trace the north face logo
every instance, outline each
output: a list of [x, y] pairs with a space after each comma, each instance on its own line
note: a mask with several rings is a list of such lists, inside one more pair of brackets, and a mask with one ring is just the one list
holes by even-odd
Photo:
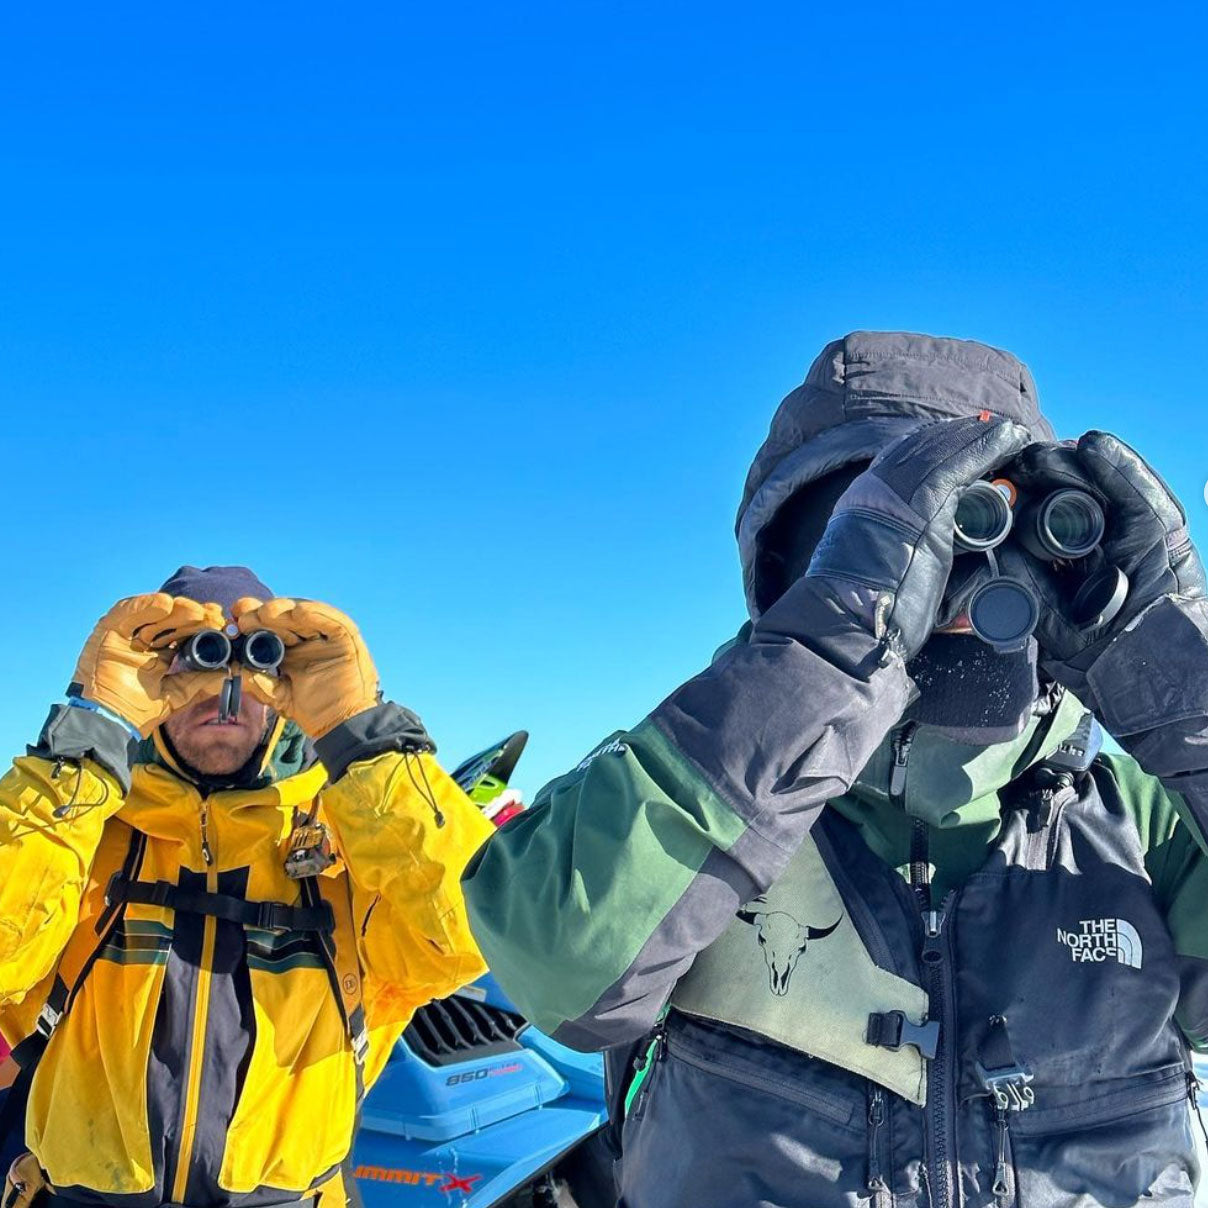
[[1076, 962], [1097, 962], [1114, 961], [1139, 970], [1143, 963], [1143, 947], [1141, 939], [1134, 926], [1122, 918], [1080, 919], [1077, 930], [1057, 930], [1058, 942], [1069, 949], [1072, 960]]

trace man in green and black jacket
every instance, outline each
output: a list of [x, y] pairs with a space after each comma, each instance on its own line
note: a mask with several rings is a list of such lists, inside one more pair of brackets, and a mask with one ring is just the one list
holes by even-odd
[[[634, 728], [613, 735], [480, 850], [464, 880], [472, 927], [492, 970], [530, 1019], [573, 1047], [639, 1054], [623, 1072], [621, 1202], [629, 1208], [873, 1204], [996, 1205], [1190, 1204], [1198, 1172], [1191, 1132], [1189, 1051], [1208, 1043], [1208, 607], [1204, 575], [1178, 502], [1140, 456], [1103, 432], [1059, 445], [1039, 411], [1030, 374], [1014, 356], [974, 343], [898, 333], [857, 333], [828, 346], [778, 411], [748, 479], [737, 527], [750, 620], [738, 638]], [[1042, 563], [1012, 540], [990, 560], [953, 549], [957, 502], [976, 479], [1005, 477], [1027, 498], [1073, 486], [1101, 503], [1107, 531], [1088, 565], [1129, 586], [1115, 618], [1088, 624], [1071, 602], [1083, 568]], [[970, 634], [969, 601], [997, 572], [1026, 583], [1041, 609], [1034, 638], [1003, 653]], [[1097, 718], [1129, 754], [1099, 755]]]

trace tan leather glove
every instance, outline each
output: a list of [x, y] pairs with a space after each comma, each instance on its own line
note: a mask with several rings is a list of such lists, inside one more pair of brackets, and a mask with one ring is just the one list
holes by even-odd
[[174, 654], [170, 646], [203, 629], [223, 629], [227, 622], [220, 605], [200, 603], [162, 593], [151, 593], [121, 600], [99, 621], [81, 653], [68, 693], [93, 702], [120, 716], [146, 737], [172, 713], [204, 695], [218, 695], [225, 675], [221, 672], [193, 672], [169, 673]]
[[235, 603], [231, 612], [244, 634], [265, 628], [279, 635], [287, 649], [277, 677], [263, 673], [244, 673], [246, 690], [298, 724], [311, 739], [320, 739], [337, 726], [378, 703], [378, 673], [355, 623], [339, 610], [317, 601], [277, 599], [264, 603], [248, 597]]

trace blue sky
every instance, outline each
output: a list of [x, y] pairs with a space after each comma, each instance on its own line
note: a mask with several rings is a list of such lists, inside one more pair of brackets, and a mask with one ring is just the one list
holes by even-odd
[[743, 619], [732, 523], [743, 475], [776, 404], [827, 340], [856, 327], [907, 328], [987, 340], [1024, 357], [1062, 434], [1105, 426], [1141, 446], [1168, 475], [1204, 535], [1208, 419], [1203, 386], [1208, 290], [1201, 14], [1191, 7], [806, 5], [774, 2], [742, 9], [730, 4], [217, 5], [200, 12], [146, 5], [62, 6], [10, 15], [0, 49], [0, 404], [5, 436], [0, 516], [11, 589], [0, 735], [13, 751], [32, 738], [94, 620], [114, 598], [156, 586], [178, 563], [249, 562], [280, 592], [330, 599], [360, 621], [391, 693], [423, 714], [450, 763], [515, 727], [534, 733], [520, 779], [530, 789], [577, 760], [605, 733], [633, 722], [704, 661]]

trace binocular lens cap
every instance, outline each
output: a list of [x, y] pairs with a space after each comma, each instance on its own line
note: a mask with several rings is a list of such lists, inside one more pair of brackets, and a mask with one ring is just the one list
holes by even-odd
[[1020, 649], [1035, 630], [1040, 617], [1039, 603], [1033, 593], [1026, 587], [1011, 579], [997, 577], [978, 590], [970, 600], [968, 607], [969, 621], [977, 637], [998, 651], [1005, 653]]

